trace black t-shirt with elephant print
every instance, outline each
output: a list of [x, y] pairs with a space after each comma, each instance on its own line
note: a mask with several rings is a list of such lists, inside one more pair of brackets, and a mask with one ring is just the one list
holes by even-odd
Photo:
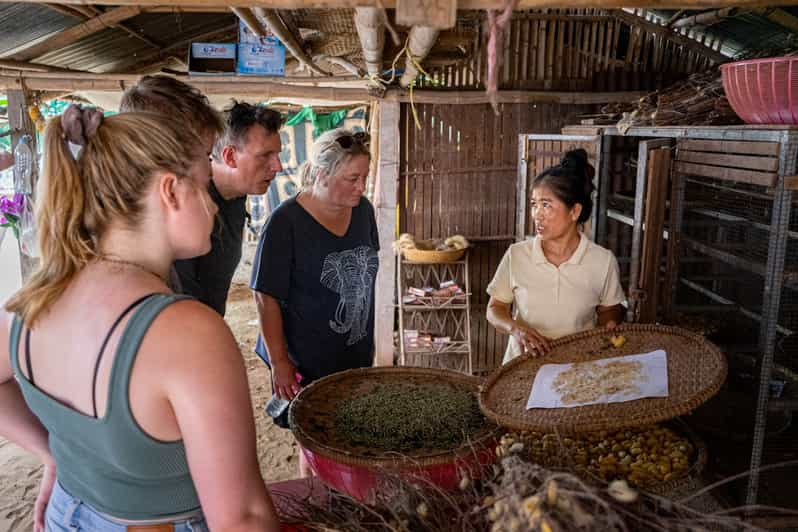
[[[250, 287], [275, 298], [281, 305], [284, 331], [290, 358], [304, 378], [305, 383], [342, 370], [372, 366], [374, 347], [374, 289], [378, 265], [378, 235], [373, 206], [364, 197], [353, 210], [350, 225], [346, 233], [340, 237], [330, 232], [309, 214], [293, 197], [285, 201], [271, 215], [263, 229], [254, 262]], [[256, 352], [269, 364], [266, 346], [259, 336]]]

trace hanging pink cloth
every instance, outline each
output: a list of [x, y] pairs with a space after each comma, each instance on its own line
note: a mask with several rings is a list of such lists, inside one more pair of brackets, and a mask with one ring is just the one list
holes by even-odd
[[488, 77], [486, 85], [486, 92], [496, 115], [499, 115], [497, 96], [499, 71], [501, 63], [505, 29], [512, 17], [513, 11], [518, 4], [519, 0], [505, 0], [503, 9], [501, 13], [496, 10], [487, 10], [488, 16], [489, 36], [487, 48], [488, 60]]

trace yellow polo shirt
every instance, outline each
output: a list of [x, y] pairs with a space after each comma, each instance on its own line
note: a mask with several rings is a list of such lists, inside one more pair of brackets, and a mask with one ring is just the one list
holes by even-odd
[[[596, 327], [596, 307], [617, 305], [625, 301], [625, 296], [621, 286], [618, 263], [612, 252], [592, 242], [580, 233], [580, 242], [576, 250], [569, 260], [557, 267], [546, 260], [538, 237], [511, 245], [505, 254], [487, 290], [488, 294], [502, 302], [514, 305], [514, 319], [526, 324], [551, 340]], [[511, 337], [503, 360], [504, 364], [522, 353], [515, 339]]]

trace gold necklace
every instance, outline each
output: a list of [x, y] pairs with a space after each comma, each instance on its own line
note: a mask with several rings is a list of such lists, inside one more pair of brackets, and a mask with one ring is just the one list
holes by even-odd
[[125, 266], [133, 267], [138, 269], [144, 272], [156, 277], [166, 284], [168, 284], [167, 278], [159, 274], [140, 264], [135, 262], [117, 258], [113, 258], [107, 255], [101, 255], [98, 259], [98, 261], [103, 262]]

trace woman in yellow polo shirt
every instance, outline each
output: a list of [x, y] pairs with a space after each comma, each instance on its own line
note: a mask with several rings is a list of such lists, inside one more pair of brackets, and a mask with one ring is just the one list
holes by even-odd
[[550, 340], [598, 326], [613, 328], [623, 320], [625, 295], [620, 284], [618, 263], [612, 252], [592, 242], [578, 230], [589, 219], [592, 210], [593, 168], [587, 163], [587, 153], [580, 149], [566, 153], [560, 164], [541, 173], [532, 184], [531, 213], [535, 222], [535, 238], [511, 245], [505, 254], [487, 290], [490, 296], [486, 318], [496, 329], [511, 336], [503, 362], [507, 362], [523, 353], [544, 354], [548, 349]]

